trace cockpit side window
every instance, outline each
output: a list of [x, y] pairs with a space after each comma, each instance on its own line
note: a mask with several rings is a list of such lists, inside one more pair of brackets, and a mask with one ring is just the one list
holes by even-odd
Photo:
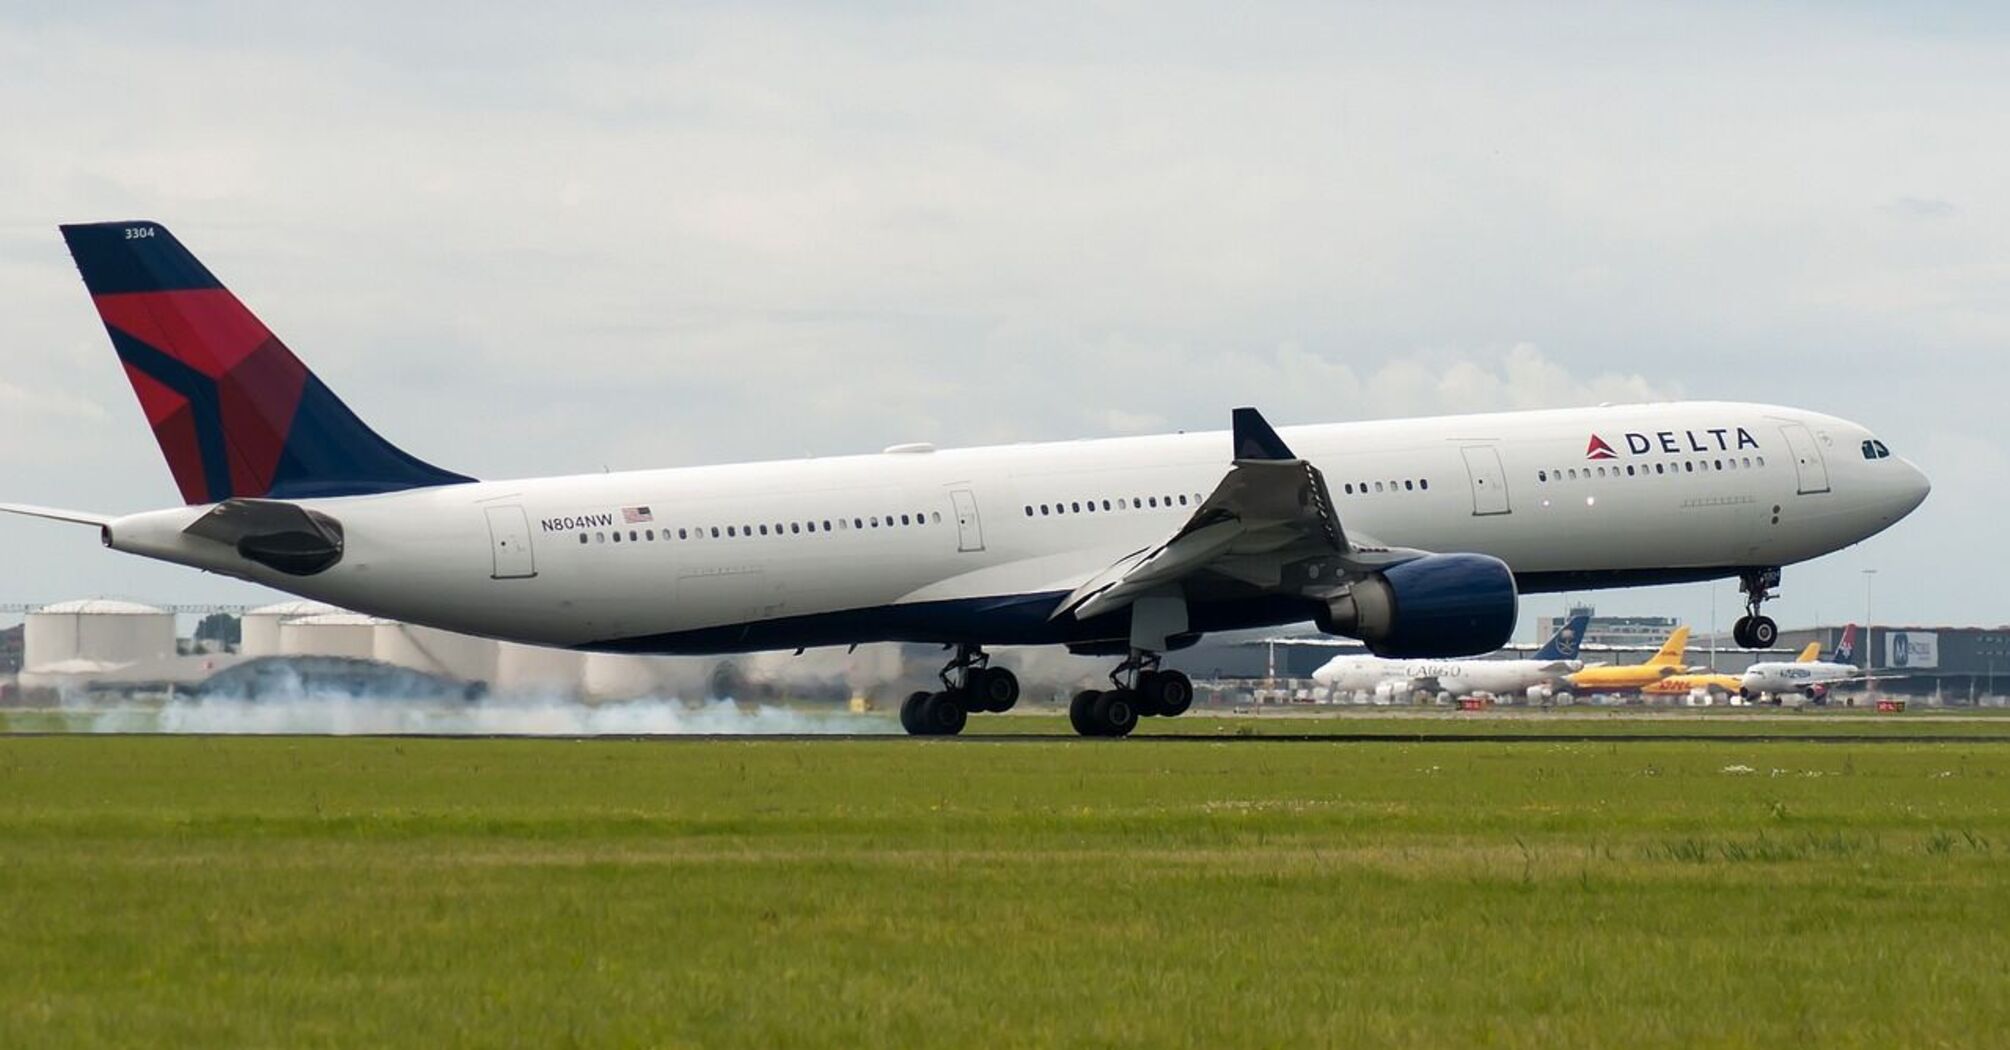
[[1863, 457], [1868, 460], [1887, 458], [1892, 454], [1889, 449], [1881, 440], [1873, 439], [1867, 439], [1862, 442], [1861, 447]]

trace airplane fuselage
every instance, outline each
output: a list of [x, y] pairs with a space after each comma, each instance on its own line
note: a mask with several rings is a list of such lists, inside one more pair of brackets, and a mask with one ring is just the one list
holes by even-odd
[[[1230, 468], [1230, 435], [1214, 432], [855, 456], [445, 485], [387, 494], [293, 501], [341, 522], [345, 548], [340, 563], [315, 576], [286, 575], [181, 531], [210, 508], [194, 506], [122, 517], [105, 528], [110, 547], [229, 574], [356, 610], [459, 631], [533, 643], [636, 652], [730, 652], [888, 640], [1014, 644], [1121, 642], [1126, 616], [1051, 617], [1057, 602], [1085, 578], [1175, 532]], [[1925, 479], [1901, 458], [1859, 458], [1867, 430], [1834, 416], [1758, 404], [1679, 402], [1279, 428], [1294, 451], [1324, 472], [1336, 514], [1354, 542], [1486, 554], [1505, 560], [1523, 592], [1700, 580], [1812, 559], [1870, 537], [1909, 513], [1926, 495]], [[1190, 607], [1192, 632], [1304, 622], [1315, 612], [1302, 600], [1228, 594]]]

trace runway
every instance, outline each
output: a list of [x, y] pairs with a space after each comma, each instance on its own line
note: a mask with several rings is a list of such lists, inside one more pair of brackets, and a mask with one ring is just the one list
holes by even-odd
[[1967, 744], [2010, 745], [2010, 735], [1826, 733], [1487, 733], [1419, 734], [1375, 732], [1236, 735], [1170, 733], [1137, 735], [1119, 739], [1086, 738], [1061, 734], [977, 734], [953, 737], [913, 737], [897, 734], [778, 733], [774, 734], [681, 734], [383, 733], [233, 733], [77, 732], [0, 732], [0, 738], [104, 738], [261, 739], [281, 740], [326, 739], [612, 742], [688, 745], [817, 742], [836, 746], [896, 742], [906, 746], [1069, 745], [1094, 746], [1149, 746], [1155, 744], [1417, 744], [1440, 745], [1477, 744], [1646, 744], [1650, 743], [1777, 744]]

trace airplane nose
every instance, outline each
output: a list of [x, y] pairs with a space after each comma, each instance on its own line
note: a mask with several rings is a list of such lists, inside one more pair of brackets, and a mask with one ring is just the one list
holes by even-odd
[[1911, 461], [1901, 460], [1906, 474], [1901, 489], [1903, 496], [1903, 509], [1900, 514], [1907, 514], [1921, 505], [1930, 493], [1932, 486], [1930, 480]]

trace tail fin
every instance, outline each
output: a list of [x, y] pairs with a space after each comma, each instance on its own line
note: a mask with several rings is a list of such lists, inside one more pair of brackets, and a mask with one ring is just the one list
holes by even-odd
[[1590, 617], [1588, 612], [1579, 612], [1572, 615], [1548, 642], [1533, 655], [1535, 660], [1573, 660], [1577, 658]]
[[1820, 643], [1816, 641], [1807, 644], [1796, 658], [1797, 663], [1808, 663], [1815, 662], [1820, 656]]
[[1857, 633], [1857, 624], [1848, 624], [1845, 628], [1842, 636], [1832, 656], [1832, 662], [1840, 664], [1853, 664]]
[[183, 497], [188, 504], [212, 503], [235, 497], [301, 498], [374, 493], [465, 482], [473, 479], [436, 468], [398, 449], [370, 429], [159, 223], [141, 220], [62, 226], [61, 231], [141, 403]]
[[1683, 666], [1690, 630], [1686, 625], [1677, 628], [1648, 662], [1648, 666]]

